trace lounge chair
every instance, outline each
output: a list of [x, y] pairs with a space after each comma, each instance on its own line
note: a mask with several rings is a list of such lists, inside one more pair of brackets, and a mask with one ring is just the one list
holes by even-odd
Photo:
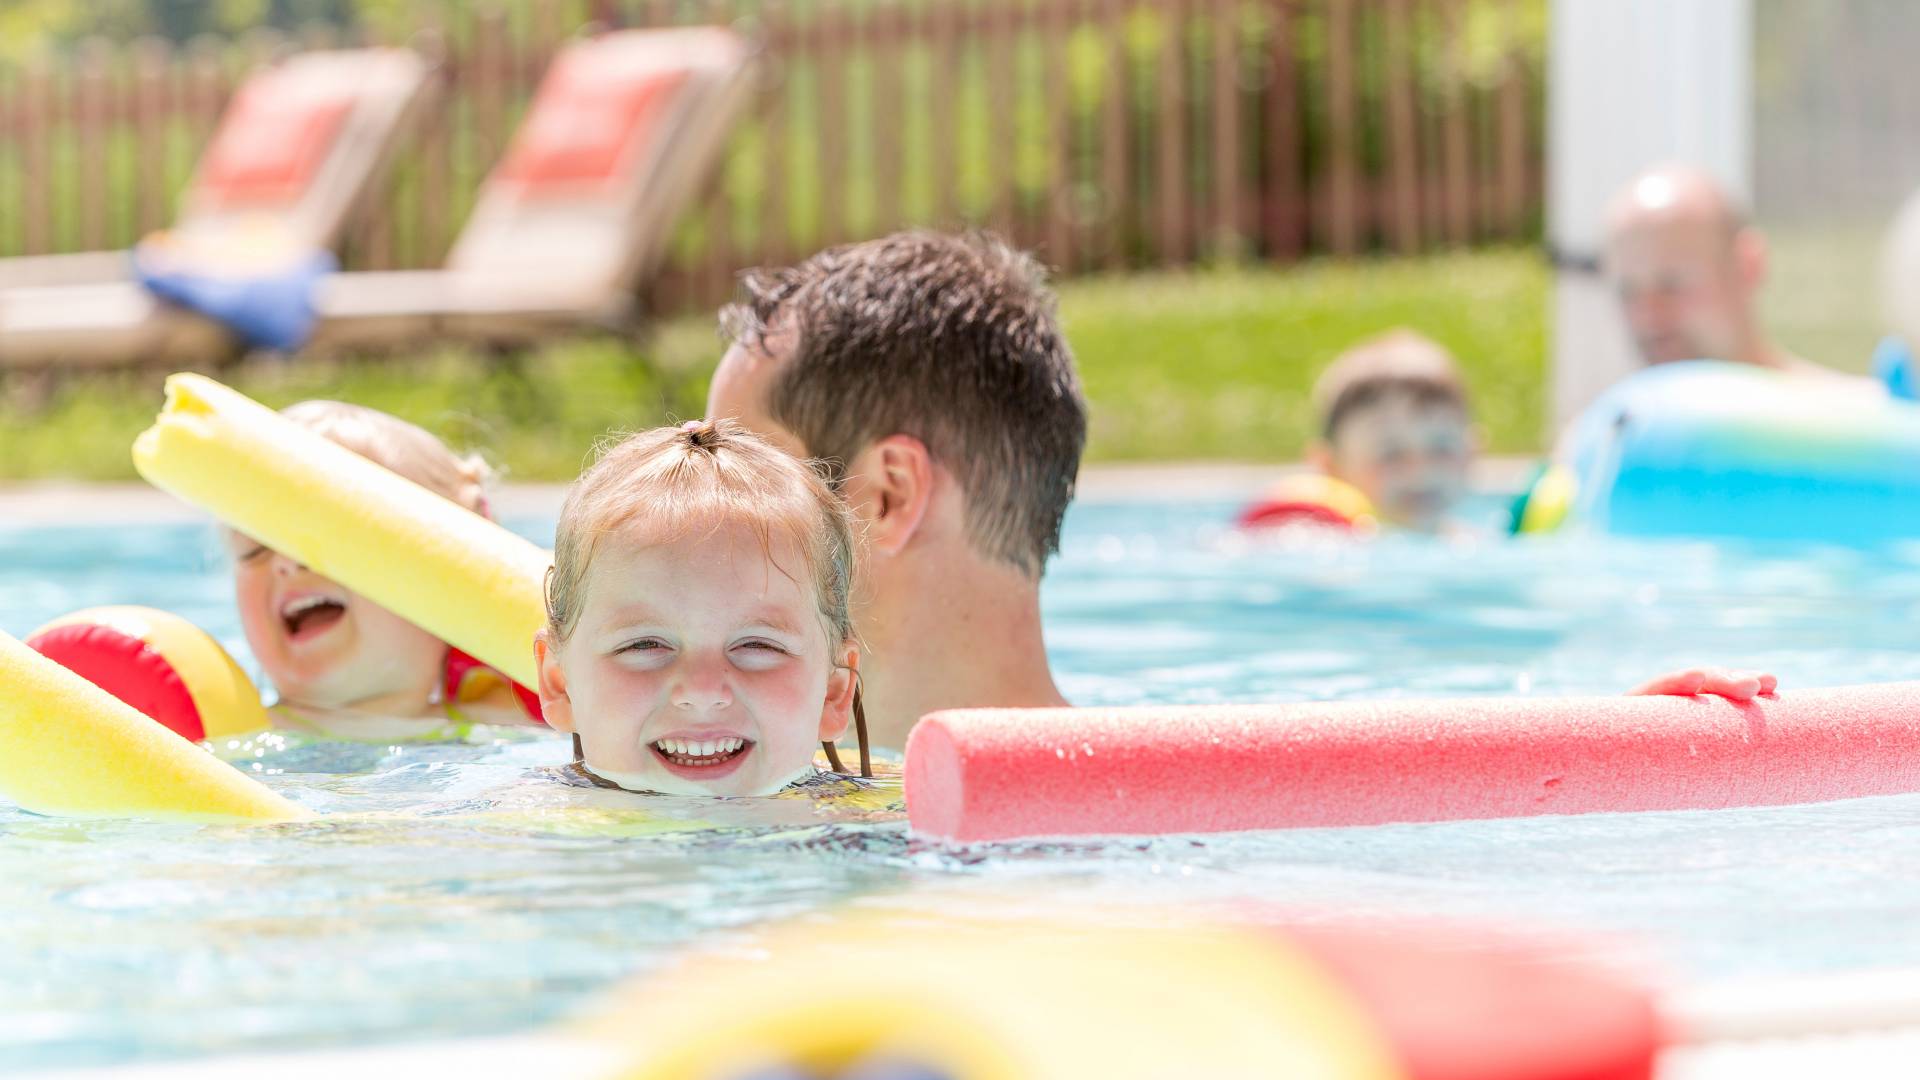
[[621, 31], [570, 45], [556, 56], [511, 146], [485, 182], [472, 214], [440, 271], [338, 273], [320, 282], [314, 302], [319, 316], [312, 345], [332, 349], [390, 348], [427, 339], [449, 338], [511, 346], [581, 324], [623, 327], [634, 318], [637, 287], [664, 255], [676, 219], [715, 170], [734, 122], [751, 98], [751, 48], [739, 35], [720, 27]]
[[[229, 259], [238, 266], [280, 254], [333, 248], [390, 163], [403, 131], [429, 103], [432, 69], [422, 57], [404, 49], [317, 51], [292, 56], [250, 76], [231, 101], [182, 200], [180, 216], [165, 245], [216, 267]], [[240, 346], [219, 324], [155, 300], [134, 278], [130, 253], [118, 251], [0, 260], [0, 368], [101, 367], [146, 362], [203, 362], [232, 354]]]

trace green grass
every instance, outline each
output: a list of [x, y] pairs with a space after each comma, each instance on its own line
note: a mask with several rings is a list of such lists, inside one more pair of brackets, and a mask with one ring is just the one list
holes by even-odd
[[1541, 258], [1527, 251], [1506, 251], [1363, 263], [1314, 263], [1287, 271], [1219, 271], [1184, 275], [1160, 274], [1073, 283], [1063, 290], [1062, 312], [1093, 408], [1091, 456], [1094, 460], [1295, 459], [1313, 432], [1314, 420], [1307, 396], [1314, 378], [1337, 354], [1360, 339], [1400, 325], [1421, 331], [1449, 348], [1458, 359], [1492, 451], [1531, 452], [1542, 445], [1549, 274]]
[[[1089, 460], [1288, 460], [1297, 457], [1313, 427], [1306, 394], [1316, 373], [1349, 343], [1394, 326], [1412, 326], [1444, 343], [1459, 358], [1492, 451], [1518, 454], [1540, 448], [1545, 407], [1548, 272], [1535, 253], [1515, 250], [1404, 260], [1311, 264], [1286, 270], [1228, 269], [1075, 280], [1060, 287], [1063, 318], [1082, 371], [1093, 414]], [[641, 345], [605, 338], [562, 341], [502, 363], [451, 348], [395, 359], [250, 363], [228, 373], [234, 386], [275, 407], [308, 397], [342, 398], [396, 413], [496, 462], [509, 480], [569, 480], [576, 474], [594, 442], [609, 429], [631, 429], [700, 414], [709, 370], [722, 349], [710, 317], [672, 320]], [[74, 378], [39, 402], [24, 384], [6, 384], [0, 398], [0, 478], [132, 479], [127, 447], [161, 403], [157, 379], [150, 376]]]

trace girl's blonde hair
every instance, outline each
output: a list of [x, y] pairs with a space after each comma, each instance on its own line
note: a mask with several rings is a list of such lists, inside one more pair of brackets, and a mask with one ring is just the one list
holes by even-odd
[[487, 488], [493, 473], [479, 455], [459, 456], [436, 437], [420, 427], [379, 410], [332, 400], [307, 400], [281, 410], [282, 416], [479, 514], [488, 515]]
[[553, 562], [545, 589], [549, 630], [556, 642], [567, 640], [580, 616], [586, 574], [602, 538], [639, 521], [656, 535], [728, 521], [751, 524], [771, 557], [776, 536], [791, 540], [804, 559], [814, 585], [818, 610], [834, 643], [854, 639], [850, 606], [854, 555], [852, 522], [846, 507], [813, 467], [760, 439], [733, 421], [719, 420], [659, 428], [631, 435], [606, 448], [568, 493], [559, 518]]

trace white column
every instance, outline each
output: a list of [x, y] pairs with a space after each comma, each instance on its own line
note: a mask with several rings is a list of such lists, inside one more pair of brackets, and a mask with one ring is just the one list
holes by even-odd
[[1551, 397], [1555, 432], [1606, 387], [1638, 367], [1613, 295], [1592, 268], [1600, 253], [1606, 203], [1636, 173], [1659, 163], [1685, 163], [1708, 169], [1737, 198], [1750, 206], [1752, 193], [1751, 0], [1552, 0], [1549, 67], [1548, 236], [1553, 251], [1566, 263], [1556, 275]]

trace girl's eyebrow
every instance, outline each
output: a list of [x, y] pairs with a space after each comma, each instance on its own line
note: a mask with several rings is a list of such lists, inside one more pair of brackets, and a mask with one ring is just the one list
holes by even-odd
[[671, 623], [667, 620], [660, 619], [651, 609], [630, 608], [610, 613], [592, 623], [592, 632], [603, 635], [624, 635], [659, 632], [665, 630]]
[[[606, 633], [661, 629], [671, 626], [674, 621], [647, 603], [642, 601], [609, 612], [599, 623], [600, 632]], [[786, 611], [770, 608], [752, 612], [738, 624], [747, 627], [756, 627], [791, 635], [798, 635], [803, 632]]]
[[666, 621], [661, 612], [645, 599], [639, 599], [616, 607], [607, 613], [602, 621], [607, 625], [622, 624], [658, 623]]
[[797, 635], [801, 633], [783, 613], [772, 611], [757, 612], [745, 622], [748, 627], [760, 627], [777, 632], [790, 635]]

